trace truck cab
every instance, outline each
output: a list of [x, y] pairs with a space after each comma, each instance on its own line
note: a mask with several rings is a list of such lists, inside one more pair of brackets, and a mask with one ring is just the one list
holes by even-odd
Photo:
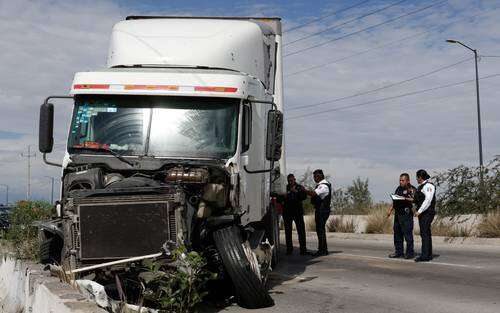
[[[90, 267], [111, 270], [110, 261], [144, 258], [175, 246], [183, 246], [209, 255], [208, 262], [223, 262], [221, 268], [237, 287], [236, 293], [241, 304], [248, 307], [263, 307], [272, 302], [265, 288], [265, 277], [276, 263], [279, 240], [277, 217], [270, 198], [284, 192], [283, 106], [281, 56], [281, 26], [279, 18], [134, 17], [116, 24], [113, 28], [106, 69], [76, 73], [68, 96], [52, 96], [47, 98], [40, 110], [40, 149], [47, 164], [62, 167], [62, 189], [57, 208], [58, 218], [41, 227], [42, 262], [65, 262], [76, 274]], [[57, 98], [71, 98], [74, 106], [64, 159], [59, 162], [49, 161], [46, 155], [52, 151], [54, 106], [50, 101]]]

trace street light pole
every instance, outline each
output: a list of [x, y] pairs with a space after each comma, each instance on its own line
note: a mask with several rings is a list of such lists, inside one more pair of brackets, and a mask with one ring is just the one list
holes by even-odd
[[477, 111], [478, 129], [479, 156], [480, 170], [480, 179], [482, 185], [483, 179], [483, 162], [482, 139], [482, 129], [481, 124], [480, 101], [479, 88], [478, 65], [478, 55], [477, 50], [470, 47], [457, 40], [445, 40], [449, 43], [454, 43], [459, 44], [468, 49], [474, 53], [475, 65], [476, 88]]
[[5, 205], [8, 206], [9, 200], [8, 201], [9, 197], [9, 186], [5, 184], [0, 184], [0, 186], [4, 186], [6, 189], [6, 200]]

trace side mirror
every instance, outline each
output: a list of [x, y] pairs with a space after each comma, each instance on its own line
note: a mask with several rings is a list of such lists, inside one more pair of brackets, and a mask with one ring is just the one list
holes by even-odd
[[40, 106], [39, 125], [39, 151], [42, 153], [48, 153], [52, 152], [53, 148], [53, 128], [54, 112], [54, 108], [53, 104], [49, 103], [45, 103]]
[[283, 131], [283, 113], [278, 110], [270, 110], [268, 113], [267, 134], [266, 147], [266, 159], [270, 161], [276, 161], [280, 160], [282, 151]]

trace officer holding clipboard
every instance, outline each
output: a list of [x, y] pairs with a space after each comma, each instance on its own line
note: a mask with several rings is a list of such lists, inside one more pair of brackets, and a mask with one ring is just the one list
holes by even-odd
[[[414, 258], [413, 222], [413, 213], [412, 208], [413, 198], [416, 190], [415, 187], [410, 184], [409, 174], [405, 173], [401, 173], [399, 180], [399, 185], [395, 191], [391, 196], [393, 203], [388, 212], [388, 218], [394, 211], [394, 222], [393, 226], [394, 236], [394, 242], [395, 252], [389, 255], [389, 258], [404, 258], [409, 259]], [[406, 241], [406, 253], [404, 253], [404, 241]]]

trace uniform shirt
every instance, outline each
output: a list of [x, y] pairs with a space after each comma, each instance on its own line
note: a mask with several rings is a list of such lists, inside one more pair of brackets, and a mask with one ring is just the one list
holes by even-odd
[[427, 179], [426, 181], [425, 181], [421, 184], [423, 187], [421, 191], [425, 196], [425, 198], [422, 204], [418, 210], [419, 215], [420, 214], [427, 210], [431, 204], [435, 194], [435, 186], [432, 184], [428, 183]]
[[330, 192], [328, 187], [329, 186], [325, 185], [330, 183], [325, 179], [323, 179], [323, 180], [319, 182], [314, 191], [315, 191], [316, 195], [322, 200], [329, 195]]
[[[398, 201], [393, 201], [393, 207], [396, 211], [398, 213], [409, 213], [411, 208], [412, 208], [412, 203], [411, 201], [403, 200], [396, 200]], [[406, 198], [411, 198], [413, 197], [416, 190], [415, 187], [410, 184], [408, 186], [404, 187], [398, 186], [396, 190], [395, 189], [395, 194]]]

